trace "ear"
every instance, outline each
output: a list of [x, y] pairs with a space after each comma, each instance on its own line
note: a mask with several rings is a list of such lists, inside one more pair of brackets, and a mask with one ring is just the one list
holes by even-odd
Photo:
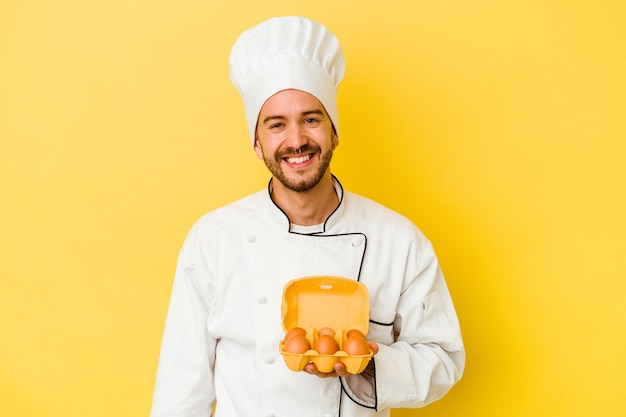
[[333, 148], [333, 150], [336, 149], [339, 144], [339, 139], [333, 127], [332, 137], [331, 137]]
[[263, 151], [259, 141], [258, 136], [255, 135], [255, 139], [254, 143], [253, 148], [256, 154], [259, 159], [263, 159]]

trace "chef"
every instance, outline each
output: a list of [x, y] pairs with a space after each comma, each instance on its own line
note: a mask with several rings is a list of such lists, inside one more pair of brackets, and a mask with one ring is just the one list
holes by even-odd
[[[181, 249], [165, 326], [152, 407], [151, 417], [253, 417], [389, 416], [392, 408], [422, 407], [442, 397], [461, 378], [466, 358], [456, 313], [432, 245], [408, 219], [375, 202], [345, 190], [329, 168], [333, 154], [339, 143], [339, 123], [336, 94], [346, 66], [338, 39], [323, 25], [302, 17], [272, 18], [244, 32], [236, 41], [230, 54], [231, 80], [242, 96], [252, 148], [272, 174], [267, 188], [205, 215], [193, 226]], [[320, 275], [339, 276], [362, 282], [368, 289], [370, 307], [367, 339], [374, 355], [362, 373], [350, 375], [340, 361], [331, 372], [321, 373], [312, 362], [299, 372], [288, 369], [277, 347], [284, 334], [281, 319], [281, 304], [284, 285], [295, 278]]]

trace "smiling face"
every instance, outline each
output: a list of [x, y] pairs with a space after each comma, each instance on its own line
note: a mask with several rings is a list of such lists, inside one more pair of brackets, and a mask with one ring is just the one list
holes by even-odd
[[290, 89], [278, 92], [267, 100], [262, 107], [258, 119], [254, 149], [258, 157], [263, 159], [273, 176], [287, 189], [297, 192], [306, 192], [317, 186], [324, 177], [330, 177], [329, 167], [333, 152], [338, 143], [338, 139], [333, 129], [332, 123], [320, 101], [312, 95], [303, 91]]

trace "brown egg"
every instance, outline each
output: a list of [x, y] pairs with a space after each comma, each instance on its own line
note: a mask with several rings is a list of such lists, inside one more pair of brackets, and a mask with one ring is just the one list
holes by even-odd
[[347, 337], [360, 337], [364, 339], [365, 339], [365, 336], [362, 332], [357, 329], [352, 329], [347, 331]]
[[323, 327], [318, 330], [318, 335], [320, 336], [325, 335], [329, 335], [330, 337], [334, 337], [336, 333], [332, 328], [328, 327]]
[[349, 355], [354, 356], [367, 355], [370, 351], [368, 343], [365, 339], [357, 335], [357, 336], [348, 337], [345, 341], [342, 350], [349, 354]]
[[332, 355], [338, 351], [339, 349], [338, 343], [336, 341], [333, 337], [327, 334], [325, 334], [318, 337], [314, 343], [314, 348], [319, 354], [324, 355]]
[[291, 336], [295, 335], [306, 336], [306, 330], [300, 327], [293, 327], [287, 331], [284, 338], [285, 341], [289, 339]]
[[284, 340], [283, 345], [283, 351], [291, 353], [300, 354], [304, 353], [310, 349], [310, 344], [308, 340], [303, 335], [299, 334], [292, 334], [288, 339]]

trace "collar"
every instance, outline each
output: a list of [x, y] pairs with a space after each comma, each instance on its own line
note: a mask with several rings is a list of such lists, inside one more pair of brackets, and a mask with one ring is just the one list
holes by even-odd
[[[344, 198], [343, 200], [344, 193], [342, 185], [336, 177], [332, 174], [333, 184], [339, 200], [339, 203], [337, 207], [328, 217], [324, 222], [322, 231], [317, 233], [320, 234], [327, 233], [337, 222], [342, 216], [344, 209]], [[291, 222], [287, 215], [273, 200], [271, 194], [271, 189], [272, 179], [269, 180], [266, 192], [269, 200], [268, 209], [271, 219], [281, 227], [291, 233], [295, 233], [291, 229]]]

